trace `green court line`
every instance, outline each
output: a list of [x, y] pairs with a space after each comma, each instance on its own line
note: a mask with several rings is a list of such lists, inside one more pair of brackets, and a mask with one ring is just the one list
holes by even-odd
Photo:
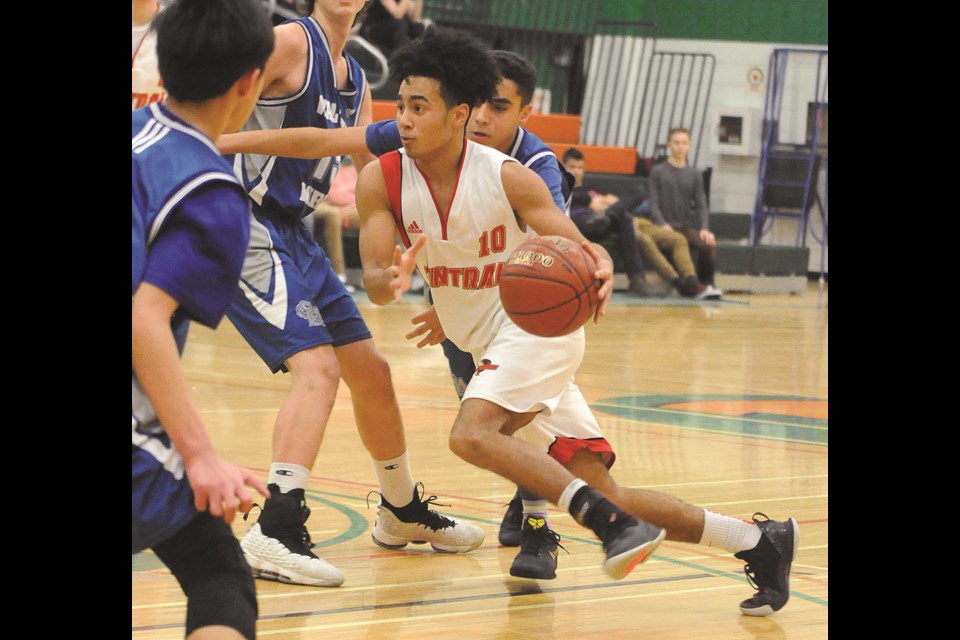
[[730, 416], [668, 408], [663, 405], [704, 401], [774, 401], [778, 400], [801, 401], [819, 401], [823, 399], [794, 396], [735, 395], [689, 395], [685, 396], [663, 395], [626, 396], [607, 398], [590, 405], [596, 411], [627, 419], [711, 432], [740, 435], [753, 438], [760, 438], [802, 443], [827, 445], [828, 441], [827, 420], [786, 415], [754, 413], [743, 416]]

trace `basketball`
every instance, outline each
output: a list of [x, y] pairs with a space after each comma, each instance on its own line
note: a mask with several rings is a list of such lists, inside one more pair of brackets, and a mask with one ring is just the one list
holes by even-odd
[[499, 283], [500, 299], [507, 314], [519, 327], [531, 334], [543, 337], [554, 337], [566, 335], [580, 328], [594, 315], [599, 304], [598, 291], [601, 284], [592, 277], [597, 269], [596, 261], [574, 241], [558, 236], [541, 236], [526, 241], [510, 254], [503, 267]]

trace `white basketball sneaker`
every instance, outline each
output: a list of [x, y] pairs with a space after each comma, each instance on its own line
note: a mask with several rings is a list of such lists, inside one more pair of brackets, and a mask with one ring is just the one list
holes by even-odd
[[423, 483], [417, 483], [414, 489], [412, 502], [400, 508], [392, 506], [381, 494], [376, 521], [372, 533], [372, 539], [379, 546], [390, 549], [401, 549], [409, 543], [422, 544], [429, 542], [435, 551], [446, 553], [466, 553], [480, 546], [485, 536], [483, 529], [475, 525], [444, 516], [430, 509], [429, 505], [437, 499], [435, 495], [423, 500]]
[[269, 484], [270, 496], [265, 503], [260, 517], [239, 543], [255, 577], [293, 584], [332, 587], [341, 585], [344, 580], [343, 574], [335, 567], [317, 556], [311, 551], [312, 543], [305, 525], [311, 510], [306, 506], [303, 489], [296, 489], [282, 494], [276, 484]]

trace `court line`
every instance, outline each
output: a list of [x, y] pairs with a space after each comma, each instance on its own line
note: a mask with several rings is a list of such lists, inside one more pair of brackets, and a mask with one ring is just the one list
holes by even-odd
[[[371, 605], [324, 610], [316, 610], [260, 616], [258, 622], [281, 619], [286, 620], [301, 617], [334, 615], [338, 614], [429, 606], [467, 602], [478, 602], [533, 595], [543, 595], [651, 584], [662, 584], [717, 577], [715, 571], [705, 574], [613, 582], [552, 588], [537, 587], [533, 590], [514, 592], [503, 592], [479, 595], [400, 602], [381, 605]], [[582, 606], [587, 604], [679, 595], [739, 588], [743, 585], [721, 585], [643, 594], [633, 593], [567, 601], [513, 606], [512, 610], [544, 608], [562, 606]], [[404, 617], [301, 626], [276, 630], [258, 630], [257, 636], [279, 635], [294, 633], [409, 621], [409, 614]], [[440, 613], [424, 613], [418, 610], [417, 621], [448, 618], [453, 616], [478, 615], [489, 613], [501, 613], [500, 609], [492, 609], [468, 611], [462, 609], [456, 612]], [[183, 624], [170, 623], [133, 627], [132, 632], [181, 628]], [[798, 598], [826, 607], [829, 603], [824, 599], [808, 596], [791, 591], [791, 598]]]

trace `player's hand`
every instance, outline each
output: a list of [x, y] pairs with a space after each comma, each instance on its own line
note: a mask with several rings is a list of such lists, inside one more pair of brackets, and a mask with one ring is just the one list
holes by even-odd
[[699, 234], [701, 239], [707, 247], [711, 247], [716, 245], [716, 240], [714, 234], [708, 230], [702, 229]]
[[447, 338], [439, 321], [434, 305], [411, 319], [411, 323], [420, 325], [405, 335], [406, 339], [413, 339], [426, 333], [428, 335], [416, 344], [418, 349], [427, 346], [433, 346], [441, 343]]
[[393, 264], [388, 270], [390, 277], [389, 287], [393, 290], [395, 299], [399, 304], [404, 293], [410, 289], [412, 274], [416, 266], [416, 259], [419, 252], [426, 243], [426, 236], [421, 235], [413, 245], [404, 252], [398, 244], [395, 248]]
[[233, 521], [237, 512], [247, 513], [252, 505], [253, 497], [247, 487], [255, 488], [264, 498], [269, 497], [269, 493], [263, 481], [249, 470], [230, 463], [212, 451], [192, 458], [189, 462], [185, 461], [186, 473], [195, 497], [195, 506], [198, 511], [209, 511], [213, 516], [221, 518], [228, 524]]
[[605, 315], [606, 307], [614, 288], [614, 266], [612, 261], [606, 253], [602, 255], [597, 252], [591, 241], [584, 241], [581, 245], [584, 251], [594, 259], [597, 264], [597, 270], [594, 275], [595, 279], [602, 282], [598, 292], [599, 305], [594, 316], [594, 322], [599, 323], [600, 318]]

